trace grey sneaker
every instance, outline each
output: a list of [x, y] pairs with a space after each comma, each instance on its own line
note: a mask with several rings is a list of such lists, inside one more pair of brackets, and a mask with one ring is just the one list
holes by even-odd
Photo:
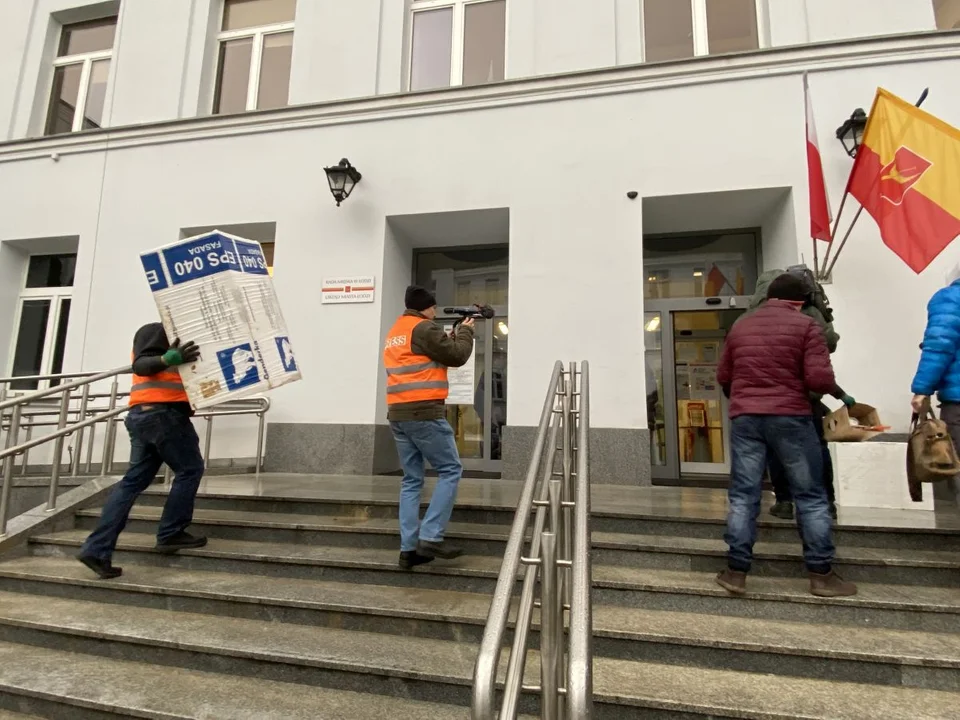
[[436, 542], [420, 540], [418, 544], [417, 553], [431, 559], [437, 558], [447, 560], [455, 559], [461, 556], [463, 552], [462, 548], [450, 546], [446, 541]]

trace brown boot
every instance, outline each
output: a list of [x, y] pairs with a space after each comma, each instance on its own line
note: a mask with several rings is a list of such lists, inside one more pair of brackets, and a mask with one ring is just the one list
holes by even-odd
[[722, 587], [730, 593], [736, 595], [744, 595], [746, 592], [746, 573], [733, 570], [728, 568], [717, 575], [716, 582]]
[[822, 574], [811, 572], [809, 573], [810, 581], [810, 593], [819, 597], [842, 597], [853, 596], [857, 594], [857, 587], [854, 583], [845, 581], [836, 573], [832, 571], [827, 574]]

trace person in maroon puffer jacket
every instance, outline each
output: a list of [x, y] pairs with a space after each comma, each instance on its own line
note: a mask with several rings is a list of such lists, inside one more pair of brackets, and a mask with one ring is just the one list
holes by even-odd
[[850, 596], [856, 593], [856, 585], [844, 581], [832, 569], [835, 552], [827, 494], [822, 479], [823, 468], [821, 452], [808, 394], [830, 394], [837, 386], [823, 332], [814, 320], [799, 312], [806, 297], [800, 278], [784, 273], [770, 284], [765, 305], [736, 324], [726, 339], [717, 374], [718, 381], [730, 401], [732, 467], [726, 540], [729, 547], [728, 568], [717, 576], [717, 582], [734, 595], [746, 592], [746, 574], [750, 572], [761, 504], [762, 482], [769, 454], [775, 456], [785, 468], [794, 500], [812, 594], [824, 597]]

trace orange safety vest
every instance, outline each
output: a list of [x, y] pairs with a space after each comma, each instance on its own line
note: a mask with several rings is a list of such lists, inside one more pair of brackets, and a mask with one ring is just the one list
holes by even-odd
[[[184, 403], [189, 402], [178, 369], [169, 369], [152, 376], [145, 376], [133, 375], [129, 400], [129, 406], [144, 404], [165, 403]], [[134, 357], [132, 352], [131, 358], [132, 362]]]
[[445, 401], [448, 395], [447, 367], [440, 364], [423, 355], [412, 352], [412, 337], [414, 328], [425, 320], [419, 317], [406, 315], [400, 317], [387, 335], [384, 350], [384, 363], [387, 375], [386, 397], [388, 405], [429, 401]]

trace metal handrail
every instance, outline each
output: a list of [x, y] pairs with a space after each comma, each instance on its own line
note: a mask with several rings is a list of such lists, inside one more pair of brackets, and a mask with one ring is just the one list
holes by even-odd
[[130, 365], [124, 367], [84, 377], [78, 380], [44, 389], [13, 397], [0, 403], [0, 411], [16, 406], [54, 395], [59, 394], [91, 384], [98, 381], [115, 377], [122, 374], [128, 374], [132, 372]]
[[[6, 446], [0, 453], [0, 463], [3, 469], [3, 486], [0, 492], [0, 538], [6, 533], [15, 459], [16, 455], [23, 455], [23, 472], [27, 472], [27, 453], [32, 449], [48, 443], [54, 443], [47, 507], [48, 511], [55, 510], [62, 463], [64, 438], [79, 432], [76, 455], [71, 459], [71, 472], [74, 477], [78, 475], [80, 452], [86, 428], [91, 428], [87, 462], [88, 471], [91, 465], [94, 427], [101, 422], [109, 424], [103, 443], [102, 475], [107, 475], [112, 468], [116, 437], [116, 418], [129, 410], [126, 406], [118, 407], [117, 400], [128, 393], [119, 393], [117, 376], [132, 372], [130, 365], [125, 367], [101, 373], [73, 374], [53, 376], [36, 376], [37, 379], [63, 379], [69, 375], [81, 379], [5, 399], [7, 389], [0, 379], [0, 429], [2, 429], [3, 411], [10, 409]], [[207, 419], [207, 426], [203, 465], [208, 465], [212, 433], [213, 418], [219, 416], [256, 414], [258, 418], [256, 473], [258, 480], [262, 467], [265, 415], [271, 404], [267, 397], [242, 398], [197, 412], [195, 416]], [[89, 408], [90, 387], [94, 382], [113, 378], [109, 395], [92, 396], [109, 398], [108, 406], [103, 412]], [[32, 419], [26, 426], [27, 441], [18, 443], [24, 409], [32, 403], [55, 395], [61, 395], [55, 409], [28, 412], [26, 416]], [[56, 431], [38, 438], [31, 438], [33, 427], [57, 425]], [[57, 415], [57, 423], [35, 423], [32, 418], [45, 415]], [[79, 409], [70, 408], [74, 390], [82, 388]], [[67, 422], [74, 413], [79, 420], [71, 425]], [[19, 377], [12, 380], [34, 379]]]
[[[572, 362], [567, 373], [559, 361], [554, 366], [533, 449], [503, 559], [474, 672], [472, 711], [473, 720], [515, 720], [521, 691], [540, 693], [542, 719], [590, 720], [592, 712], [592, 613], [590, 595], [590, 518], [587, 433], [589, 429], [589, 384], [587, 363], [582, 363], [580, 373]], [[495, 708], [496, 679], [520, 564], [526, 565], [505, 681], [502, 708]], [[538, 577], [540, 589], [540, 686], [523, 685], [528, 650], [527, 640], [533, 619], [534, 595]], [[534, 507], [536, 511], [528, 556], [521, 554]], [[570, 637], [568, 649], [564, 652], [565, 609], [570, 611]], [[559, 453], [561, 470], [557, 471]]]

